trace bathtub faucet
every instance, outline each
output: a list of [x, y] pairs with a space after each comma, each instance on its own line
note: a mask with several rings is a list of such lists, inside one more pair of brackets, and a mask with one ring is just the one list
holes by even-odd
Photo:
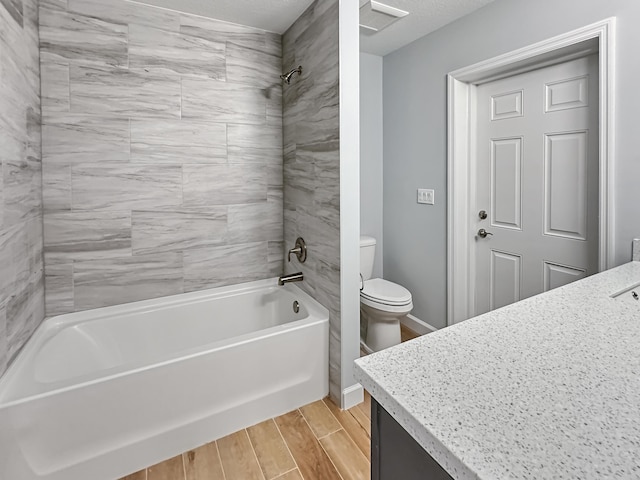
[[303, 274], [302, 272], [298, 272], [292, 274], [280, 276], [278, 279], [278, 285], [282, 286], [286, 284], [287, 283], [295, 282], [299, 282], [303, 281]]

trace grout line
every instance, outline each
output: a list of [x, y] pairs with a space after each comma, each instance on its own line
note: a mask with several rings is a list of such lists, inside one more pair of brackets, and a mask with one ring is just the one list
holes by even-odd
[[226, 474], [224, 470], [224, 467], [219, 450], [217, 443], [217, 439], [214, 443], [216, 448], [216, 450], [221, 468], [223, 475], [223, 479], [226, 480]]
[[271, 420], [274, 424], [286, 448], [290, 455], [293, 460], [296, 467], [300, 472], [301, 477], [302, 477], [302, 473], [300, 470], [299, 466], [295, 457], [291, 451], [288, 444], [286, 440], [282, 434], [280, 429], [277, 423], [273, 417]]
[[[284, 472], [276, 477], [270, 480], [275, 480], [279, 479], [283, 477], [289, 473], [290, 473], [297, 470], [299, 471], [298, 467], [291, 469], [285, 472]], [[300, 472], [300, 476], [302, 476], [301, 474]]]
[[317, 443], [318, 443], [329, 460], [332, 464], [339, 477], [344, 480], [338, 469], [333, 461], [331, 457], [322, 444], [313, 432], [313, 430], [309, 424], [307, 420], [299, 409], [298, 410], [298, 411], [310, 430], [311, 430], [312, 434], [316, 439]]
[[246, 428], [245, 427], [244, 432], [248, 440], [255, 459], [258, 466], [261, 472], [262, 476], [264, 480], [267, 480], [260, 462], [258, 459], [256, 452], [250, 437]]

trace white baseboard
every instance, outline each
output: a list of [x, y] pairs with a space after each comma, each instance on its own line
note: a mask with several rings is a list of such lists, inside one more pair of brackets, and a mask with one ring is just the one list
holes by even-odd
[[421, 335], [431, 333], [438, 330], [437, 328], [425, 322], [410, 314], [400, 319], [401, 324], [417, 333]]
[[364, 390], [362, 386], [358, 383], [348, 387], [342, 391], [341, 408], [345, 410], [352, 408], [352, 407], [361, 403], [364, 401]]

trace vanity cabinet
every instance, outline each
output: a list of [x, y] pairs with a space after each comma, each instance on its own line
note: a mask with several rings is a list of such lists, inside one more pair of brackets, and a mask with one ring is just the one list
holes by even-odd
[[449, 480], [453, 479], [404, 429], [373, 397], [371, 403], [371, 480]]

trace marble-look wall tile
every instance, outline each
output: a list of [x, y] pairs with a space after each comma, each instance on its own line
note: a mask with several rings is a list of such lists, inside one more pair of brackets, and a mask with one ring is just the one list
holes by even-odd
[[207, 40], [200, 37], [165, 31], [140, 25], [131, 24], [129, 28], [129, 66], [140, 68], [156, 68], [170, 71], [184, 75], [206, 76], [218, 80], [225, 80], [225, 43]]
[[4, 372], [8, 365], [8, 338], [7, 327], [6, 308], [6, 304], [2, 303], [0, 306], [0, 372]]
[[340, 249], [340, 221], [339, 198], [340, 185], [339, 122], [338, 0], [319, 0], [314, 2], [283, 36], [283, 69], [303, 65], [303, 73], [283, 89], [283, 114], [279, 116], [276, 108], [268, 108], [268, 123], [279, 121], [283, 128], [284, 155], [284, 249], [291, 248], [297, 236], [302, 236], [307, 243], [310, 255], [306, 263], [301, 264], [295, 259], [284, 263], [285, 272], [302, 271], [306, 279], [300, 286], [330, 310], [329, 372], [331, 397], [339, 401], [342, 393], [341, 366]]
[[161, 8], [156, 8], [142, 5], [126, 0], [109, 0], [108, 2], [103, 0], [68, 0], [68, 10], [77, 13], [109, 22], [125, 24], [144, 25], [168, 31], [177, 32], [180, 28], [180, 15], [178, 12]]
[[80, 60], [101, 65], [126, 66], [128, 61], [127, 48], [127, 24], [107, 22], [99, 19], [57, 9], [50, 9], [43, 5], [40, 9], [40, 49], [42, 55], [47, 55], [49, 60]]
[[227, 163], [227, 128], [225, 123], [210, 123], [184, 119], [180, 120], [138, 119], [131, 119], [131, 162], [166, 163], [180, 164], [184, 162], [193, 163]]
[[69, 67], [68, 63], [43, 62], [41, 65], [41, 79], [42, 113], [55, 112], [67, 112], [70, 110], [69, 89]]
[[263, 49], [266, 53], [273, 54], [277, 47], [273, 47], [277, 40], [274, 40], [270, 34], [261, 30], [236, 24], [185, 14], [181, 16], [180, 23], [180, 32], [184, 34], [205, 39], [210, 41], [223, 43], [230, 42], [238, 45], [256, 49]]
[[72, 112], [88, 114], [97, 113], [111, 113], [132, 117], [180, 117], [181, 92], [179, 76], [169, 73], [151, 72], [144, 69], [103, 68], [75, 65], [70, 65], [70, 99]]
[[143, 255], [74, 263], [73, 280], [75, 310], [82, 310], [152, 298], [166, 296], [183, 292], [182, 253], [166, 253], [158, 255]]
[[269, 271], [267, 258], [268, 254], [268, 242], [256, 242], [254, 243], [233, 244], [217, 247], [190, 250], [184, 252], [184, 285], [185, 291], [191, 291], [218, 286], [234, 284], [266, 278]]
[[230, 124], [228, 127], [228, 159], [229, 163], [238, 163], [253, 162], [275, 164], [281, 165], [283, 161], [283, 151], [282, 128], [275, 126], [243, 124]]
[[105, 210], [117, 210], [150, 209], [164, 207], [178, 206], [182, 204], [182, 174], [180, 166], [168, 165], [112, 164], [82, 164], [72, 167], [71, 176], [73, 203], [73, 209], [94, 211]]
[[184, 164], [183, 169], [183, 192], [185, 205], [192, 206], [252, 203], [267, 200], [266, 169], [261, 165], [232, 164], [228, 165], [204, 165]]
[[266, 120], [266, 98], [265, 93], [262, 89], [240, 84], [236, 84], [207, 79], [191, 78], [182, 78], [182, 118], [201, 118], [217, 122], [264, 124]]
[[61, 264], [69, 264], [75, 261], [115, 258], [131, 255], [132, 247], [131, 230], [132, 220], [130, 211], [110, 212], [73, 212], [47, 214], [44, 218], [44, 248], [46, 265]]
[[265, 54], [264, 47], [260, 48], [252, 47], [236, 44], [232, 42], [227, 42], [226, 47], [226, 77], [228, 82], [238, 83], [242, 83], [258, 87], [267, 88], [274, 85], [280, 86], [281, 82], [279, 78], [282, 66], [280, 53], [274, 54]]
[[266, 201], [268, 202], [246, 204], [244, 205], [230, 205], [228, 208], [228, 238], [229, 242], [234, 243], [251, 242], [265, 240], [282, 241], [283, 237], [283, 211], [282, 203], [278, 201]]
[[220, 245], [227, 243], [227, 206], [221, 207], [211, 207], [200, 210], [150, 211], [133, 211], [132, 223], [133, 254], [138, 255], [168, 252], [184, 251], [192, 249]]
[[43, 208], [45, 212], [49, 211], [54, 212], [71, 210], [72, 204], [71, 179], [71, 168], [69, 165], [55, 164], [49, 164], [43, 161], [42, 168], [43, 185], [42, 188], [42, 198]]
[[45, 117], [42, 129], [43, 147], [42, 151], [43, 161], [47, 164], [61, 164], [115, 162], [129, 162], [130, 138], [129, 120], [125, 118], [113, 118], [84, 115], [56, 115]]
[[[125, 0], [41, 0], [41, 26], [44, 33], [41, 60], [43, 103], [43, 182], [47, 293], [46, 308], [50, 315], [182, 292], [186, 284], [189, 290], [264, 278], [282, 273], [283, 229], [282, 85], [280, 81], [282, 45], [281, 36], [252, 28], [189, 15]], [[14, 80], [11, 88], [16, 91], [28, 82]], [[27, 142], [27, 151], [38, 149], [37, 142]], [[18, 101], [9, 105], [11, 111], [21, 111]], [[24, 19], [37, 19], [26, 9]], [[14, 121], [13, 132], [25, 127]]]
[[74, 311], [73, 280], [73, 264], [53, 264], [47, 263], [45, 270], [45, 307], [47, 316], [54, 316]]

